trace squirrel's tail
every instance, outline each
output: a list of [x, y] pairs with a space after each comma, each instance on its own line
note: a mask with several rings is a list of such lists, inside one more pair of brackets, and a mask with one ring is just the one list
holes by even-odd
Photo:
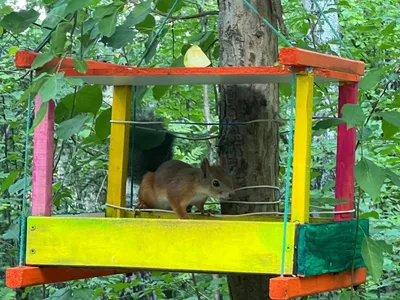
[[[173, 158], [173, 152], [174, 136], [166, 131], [165, 127], [160, 124], [138, 124], [131, 127], [128, 167], [128, 179], [138, 186], [147, 172], [155, 172], [158, 167], [163, 163]], [[162, 122], [162, 118], [155, 116], [154, 111], [152, 110], [148, 110], [137, 114], [136, 120], [144, 122]]]

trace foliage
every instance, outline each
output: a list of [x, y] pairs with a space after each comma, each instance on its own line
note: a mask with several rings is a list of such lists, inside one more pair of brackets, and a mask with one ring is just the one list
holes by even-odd
[[[30, 120], [30, 134], [44, 116], [50, 99], [56, 99], [55, 119], [56, 123], [53, 197], [55, 214], [102, 211], [105, 198], [104, 180], [107, 173], [110, 124], [111, 116], [109, 90], [97, 85], [85, 85], [79, 80], [68, 78], [57, 72], [65, 57], [73, 57], [73, 66], [79, 73], [86, 73], [88, 67], [85, 58], [121, 64], [148, 66], [183, 66], [192, 50], [200, 54], [201, 64], [218, 65], [219, 52], [217, 16], [211, 14], [203, 18], [180, 19], [179, 16], [192, 16], [203, 11], [217, 11], [217, 1], [179, 1], [172, 16], [162, 27], [164, 19], [175, 1], [125, 1], [75, 0], [65, 1], [47, 0], [43, 1], [29, 1], [25, 10], [16, 9], [12, 0], [6, 5], [1, 0], [0, 15], [0, 214], [0, 251], [1, 281], [5, 268], [18, 264], [17, 259], [20, 205], [23, 188], [25, 118], [29, 96], [41, 95], [43, 102], [36, 117]], [[397, 1], [371, 1], [341, 0], [337, 5], [345, 43], [356, 59], [364, 60], [367, 67], [366, 73], [359, 85], [359, 104], [343, 106], [341, 118], [337, 118], [336, 95], [325, 85], [315, 86], [314, 113], [329, 111], [325, 120], [313, 122], [314, 137], [333, 132], [339, 124], [345, 123], [348, 128], [355, 126], [359, 143], [355, 171], [357, 185], [356, 196], [361, 216], [370, 218], [371, 236], [364, 239], [363, 255], [372, 276], [361, 295], [365, 299], [397, 299], [400, 288], [399, 256], [400, 166], [399, 119], [400, 114], [399, 79], [400, 26], [398, 17], [400, 10]], [[135, 299], [154, 298], [197, 299], [197, 292], [205, 298], [212, 298], [216, 290], [227, 299], [228, 289], [225, 278], [196, 274], [194, 282], [190, 274], [154, 272], [146, 275], [136, 273], [129, 279], [120, 275], [46, 286], [45, 293], [47, 299], [119, 299], [125, 296]], [[202, 88], [198, 86], [158, 86], [154, 87], [138, 87], [135, 94], [139, 109], [149, 105], [167, 121], [181, 121], [204, 122]], [[330, 208], [334, 203], [335, 139], [327, 139], [313, 144], [312, 181], [311, 202]], [[307, 34], [320, 19], [304, 11], [301, 1], [285, 0], [283, 4], [290, 39], [299, 47], [317, 49], [323, 53], [339, 42], [334, 40], [326, 44], [316, 44]], [[34, 68], [43, 66], [57, 57], [62, 59], [55, 67], [45, 70], [30, 83], [29, 75], [13, 67], [14, 56], [18, 49], [36, 49], [46, 37], [50, 38], [34, 61]], [[174, 157], [195, 165], [208, 152], [204, 141], [178, 139]], [[217, 127], [169, 125], [168, 129], [182, 136], [196, 137], [219, 133]], [[211, 113], [216, 121], [218, 103], [216, 89], [209, 88]], [[281, 84], [281, 115], [285, 118], [289, 87]], [[42, 291], [38, 287], [26, 289], [21, 297], [29, 295], [29, 299], [41, 299]], [[0, 286], [0, 299], [14, 299], [16, 292]], [[286, 147], [281, 142], [281, 176], [285, 173]], [[27, 198], [29, 203], [30, 181], [28, 177]], [[284, 143], [286, 128], [282, 128], [282, 139]], [[347, 299], [347, 291], [343, 291], [341, 298]], [[29, 157], [30, 173], [32, 161]]]

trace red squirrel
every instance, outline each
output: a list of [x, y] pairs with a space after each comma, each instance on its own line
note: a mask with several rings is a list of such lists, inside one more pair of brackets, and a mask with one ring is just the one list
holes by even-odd
[[209, 196], [224, 199], [233, 193], [233, 184], [231, 176], [219, 165], [211, 166], [207, 159], [203, 159], [200, 168], [195, 168], [188, 164], [178, 160], [169, 160], [160, 165], [155, 172], [147, 172], [143, 178], [139, 188], [139, 200], [137, 208], [172, 209], [180, 219], [188, 219], [187, 208], [193, 205], [204, 215], [204, 205]]

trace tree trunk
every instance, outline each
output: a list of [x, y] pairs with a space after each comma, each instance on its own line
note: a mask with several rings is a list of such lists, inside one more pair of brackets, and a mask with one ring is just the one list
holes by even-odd
[[[279, 127], [277, 122], [264, 122], [240, 126], [222, 126], [219, 144], [219, 155], [221, 164], [227, 168], [234, 177], [234, 184], [235, 188], [254, 185], [278, 185], [278, 141]], [[264, 66], [273, 65], [277, 60], [278, 49], [277, 38], [272, 31], [265, 26], [259, 18], [244, 5], [242, 1], [234, 0], [219, 1], [219, 24], [220, 66]], [[221, 86], [221, 101], [220, 118], [222, 122], [248, 121], [258, 119], [278, 119], [279, 109], [278, 86], [274, 84], [260, 84], [256, 85], [229, 85]], [[269, 276], [249, 275], [228, 275], [231, 299], [269, 299]], [[274, 201], [277, 197], [276, 191], [269, 189], [251, 189], [237, 192], [232, 200], [249, 201]], [[274, 211], [276, 207], [269, 205], [258, 206], [241, 204], [237, 205], [222, 205], [222, 214], [240, 214], [258, 211]], [[268, 20], [276, 27], [276, 14], [273, 14], [272, 0], [252, 0], [252, 5], [257, 8], [261, 16]]]

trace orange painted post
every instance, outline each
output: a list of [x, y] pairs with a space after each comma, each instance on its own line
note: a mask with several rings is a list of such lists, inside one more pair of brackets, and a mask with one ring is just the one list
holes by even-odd
[[334, 274], [326, 274], [308, 277], [277, 277], [270, 280], [270, 289], [269, 294], [271, 299], [278, 300], [283, 300], [326, 292], [352, 286], [353, 283], [356, 286], [366, 282], [366, 277], [367, 273], [366, 268], [360, 268], [355, 270], [354, 275], [354, 280], [353, 282], [351, 270]]
[[10, 288], [21, 288], [38, 285], [62, 282], [73, 280], [83, 279], [97, 277], [134, 272], [133, 270], [122, 270], [86, 268], [58, 267], [48, 267], [24, 266], [22, 267], [7, 268], [6, 273], [6, 286]]
[[364, 62], [348, 59], [342, 58], [337, 56], [329, 55], [311, 51], [298, 48], [281, 48], [279, 55], [279, 61], [281, 65], [302, 66], [326, 69], [330, 70], [343, 72], [352, 74], [356, 74], [361, 76], [364, 75], [365, 69]]

